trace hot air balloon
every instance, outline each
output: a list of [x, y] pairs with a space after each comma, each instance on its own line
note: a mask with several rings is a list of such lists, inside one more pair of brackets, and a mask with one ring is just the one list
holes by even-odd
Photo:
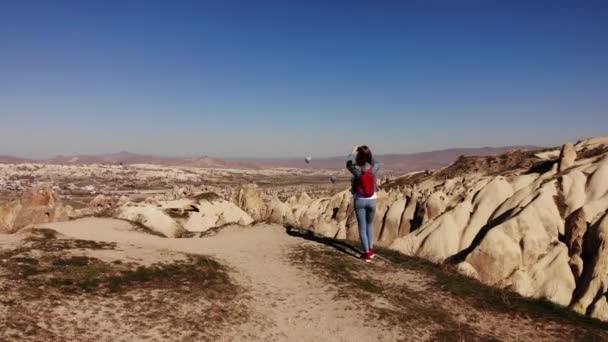
[[305, 158], [305, 161], [308, 165], [310, 163], [312, 158], [309, 156]]
[[337, 177], [335, 176], [331, 176], [330, 179], [332, 183], [336, 183], [337, 179]]

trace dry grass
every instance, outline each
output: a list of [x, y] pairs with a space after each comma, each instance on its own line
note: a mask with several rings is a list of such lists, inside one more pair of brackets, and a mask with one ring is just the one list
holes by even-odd
[[[305, 267], [341, 289], [340, 296], [345, 296], [366, 304], [373, 297], [379, 297], [391, 303], [390, 307], [374, 307], [372, 313], [376, 319], [403, 326], [405, 330], [418, 326], [434, 327], [434, 339], [444, 341], [496, 340], [491, 334], [480, 332], [475, 321], [454, 319], [454, 308], [445, 307], [443, 301], [454, 301], [470, 308], [461, 310], [478, 312], [489, 315], [525, 320], [545, 326], [547, 330], [543, 334], [560, 337], [567, 340], [576, 340], [583, 335], [586, 341], [602, 341], [608, 338], [606, 331], [608, 324], [579, 314], [567, 308], [559, 306], [548, 301], [525, 298], [511, 291], [489, 287], [473, 279], [463, 276], [447, 265], [438, 265], [419, 258], [409, 257], [392, 250], [377, 248], [378, 252], [386, 262], [374, 262], [370, 265], [333, 249], [302, 247], [293, 251], [290, 256], [292, 261], [301, 267]], [[419, 273], [421, 278], [431, 280], [423, 289], [405, 284], [389, 284], [384, 282], [385, 275], [400, 272]], [[339, 240], [345, 243], [352, 242]]]
[[[88, 251], [96, 249], [114, 249], [117, 245], [81, 240], [58, 239], [53, 230], [38, 230], [32, 232], [33, 236], [17, 249], [0, 251], [0, 291], [3, 295], [0, 304], [0, 312], [11, 312], [5, 320], [0, 321], [0, 340], [25, 340], [32, 341], [73, 340], [90, 341], [114, 339], [118, 336], [132, 336], [137, 339], [145, 338], [145, 332], [161, 328], [155, 333], [159, 340], [202, 340], [221, 337], [221, 332], [233, 324], [239, 324], [247, 320], [249, 313], [247, 306], [242, 303], [245, 298], [243, 289], [231, 280], [228, 268], [211, 258], [199, 255], [186, 255], [185, 260], [143, 266], [118, 260], [106, 261], [87, 255]], [[75, 324], [56, 311], [65, 309], [71, 311], [75, 317], [89, 317]], [[97, 324], [107, 324], [113, 328], [103, 331]], [[41, 321], [47, 327], [41, 328]]]
[[[403, 284], [390, 284], [382, 282], [382, 273], [390, 270], [376, 267], [370, 272], [370, 266], [349, 256], [337, 252], [333, 250], [301, 246], [290, 253], [290, 259], [297, 265], [311, 270], [316, 274], [340, 289], [337, 297], [355, 301], [359, 307], [364, 308], [371, 321], [394, 327], [400, 327], [403, 331], [403, 336], [407, 336], [411, 333], [411, 329], [420, 329], [424, 327], [433, 331], [431, 339], [439, 341], [497, 341], [491, 336], [485, 335], [480, 333], [470, 326], [456, 321], [452, 315], [430, 301], [425, 300], [426, 295], [424, 290]], [[380, 298], [389, 305], [372, 305], [374, 298]]]
[[422, 259], [408, 256], [392, 250], [379, 248], [379, 252], [395, 265], [402, 268], [418, 270], [433, 276], [436, 287], [450, 294], [464, 299], [469, 303], [480, 310], [514, 314], [526, 316], [537, 320], [552, 321], [556, 322], [563, 326], [569, 326], [572, 331], [598, 337], [594, 340], [601, 340], [598, 333], [608, 328], [608, 323], [604, 322], [581, 315], [569, 309], [542, 299], [532, 299], [523, 297], [511, 291], [488, 286], [481, 283], [474, 279], [465, 276], [459, 273], [452, 267], [445, 265], [438, 265]]

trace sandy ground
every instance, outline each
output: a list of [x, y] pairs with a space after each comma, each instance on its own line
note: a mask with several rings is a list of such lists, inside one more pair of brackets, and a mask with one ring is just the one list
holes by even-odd
[[[64, 326], [71, 327], [65, 317], [78, 321], [77, 328], [60, 330], [50, 322], [42, 322], [45, 329], [54, 331], [53, 340], [33, 334], [30, 340], [161, 341], [198, 341], [202, 340], [239, 341], [245, 340], [268, 341], [331, 341], [508, 340], [536, 341], [579, 340], [570, 328], [514, 315], [485, 312], [433, 288], [427, 276], [417, 271], [394, 268], [386, 259], [378, 258], [371, 265], [319, 243], [288, 235], [282, 226], [258, 225], [251, 227], [229, 227], [212, 236], [187, 239], [166, 239], [134, 231], [128, 223], [112, 219], [88, 218], [70, 222], [39, 225], [55, 230], [69, 238], [117, 243], [116, 250], [94, 251], [94, 257], [130, 261], [148, 264], [179, 258], [184, 253], [209, 255], [230, 268], [232, 279], [244, 289], [237, 299], [239, 305], [247, 308], [247, 318], [223, 325], [218, 335], [188, 339], [182, 330], [179, 335], [173, 335], [159, 316], [166, 315], [179, 319], [181, 315], [192, 315], [201, 310], [217, 310], [193, 298], [191, 302], [180, 303], [174, 312], [150, 311], [144, 298], [133, 295], [128, 306], [114, 305], [111, 297], [93, 301], [65, 300], [48, 314], [64, 316]], [[317, 258], [320, 254], [343, 263], [356, 272], [355, 279], [363, 289], [371, 286], [372, 294], [360, 290], [327, 273]], [[1, 235], [0, 249], [14, 248], [18, 235]], [[5, 309], [0, 312], [11, 315], [11, 308]], [[150, 320], [151, 324], [141, 324], [141, 320]], [[190, 325], [182, 329], [197, 329]], [[176, 292], [188, 289], [176, 288]]]
[[[40, 225], [74, 238], [89, 240], [116, 242], [128, 250], [130, 257], [154, 262], [159, 261], [169, 252], [199, 253], [214, 256], [234, 269], [234, 278], [248, 290], [250, 307], [253, 313], [253, 320], [224, 333], [224, 340], [229, 341], [250, 338], [261, 341], [368, 341], [375, 339], [382, 341], [395, 341], [399, 332], [384, 327], [369, 325], [364, 317], [349, 300], [334, 300], [337, 289], [295, 266], [286, 258], [288, 249], [297, 245], [314, 243], [291, 237], [285, 233], [285, 229], [278, 226], [259, 225], [249, 228], [231, 227], [214, 236], [198, 239], [166, 239], [134, 232], [126, 222], [91, 218], [71, 222]], [[159, 251], [157, 255], [150, 255], [149, 250]]]

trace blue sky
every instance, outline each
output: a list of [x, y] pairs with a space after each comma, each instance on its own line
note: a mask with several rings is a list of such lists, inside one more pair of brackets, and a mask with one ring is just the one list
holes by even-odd
[[324, 156], [345, 154], [355, 144], [368, 144], [378, 153], [416, 152], [451, 147], [495, 146], [518, 144], [552, 145], [585, 137], [608, 134], [608, 1], [233, 1], [8, 1], [2, 1], [0, 24], [0, 153], [40, 158], [57, 154], [114, 152], [120, 150], [167, 155], [210, 155], [224, 157], [290, 157], [306, 155]]

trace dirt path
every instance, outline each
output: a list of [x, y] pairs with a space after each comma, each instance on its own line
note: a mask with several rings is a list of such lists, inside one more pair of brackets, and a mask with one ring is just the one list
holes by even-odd
[[[121, 259], [152, 263], [183, 253], [210, 255], [230, 269], [230, 276], [244, 291], [238, 297], [238, 304], [248, 307], [247, 319], [227, 323], [219, 334], [219, 341], [255, 340], [260, 341], [408, 341], [433, 340], [450, 341], [497, 340], [547, 341], [564, 340], [604, 340], [607, 335], [549, 320], [524, 317], [515, 313], [487, 311], [436, 288], [432, 277], [420, 271], [398, 267], [386, 259], [378, 258], [370, 265], [348, 255], [348, 249], [312, 241], [304, 236], [290, 236], [282, 226], [260, 225], [252, 227], [228, 227], [213, 236], [185, 239], [167, 239], [136, 232], [127, 223], [114, 220], [90, 218], [66, 223], [43, 225], [71, 238], [117, 243], [118, 251], [104, 251], [97, 254], [119, 253]], [[113, 340], [190, 340], [186, 338], [171, 338], [171, 332], [164, 331], [146, 335], [133, 328], [125, 335], [118, 320], [102, 335], [101, 340], [111, 336]], [[105, 311], [86, 318], [102, 322], [117, 312]], [[136, 301], [136, 307], [144, 311], [145, 306]], [[181, 310], [196, 309], [192, 303]], [[92, 324], [87, 328], [95, 329], [96, 325]], [[141, 319], [151, 319], [149, 314]]]
[[292, 237], [286, 234], [284, 228], [278, 226], [258, 225], [250, 228], [230, 227], [213, 236], [189, 239], [166, 239], [133, 232], [123, 225], [110, 228], [105, 220], [89, 219], [68, 223], [44, 225], [73, 238], [98, 241], [115, 242], [130, 249], [128, 254], [135, 257], [150, 250], [168, 251], [211, 255], [234, 270], [232, 274], [238, 284], [244, 285], [248, 293], [248, 304], [253, 312], [251, 320], [226, 332], [224, 337], [226, 341], [247, 338], [263, 341], [396, 341], [400, 329], [391, 329], [369, 321], [364, 314], [357, 310], [353, 302], [347, 298], [335, 300], [339, 288], [316, 276], [311, 272], [295, 265], [289, 258], [289, 252], [294, 248], [302, 245], [316, 247], [315, 243]]

